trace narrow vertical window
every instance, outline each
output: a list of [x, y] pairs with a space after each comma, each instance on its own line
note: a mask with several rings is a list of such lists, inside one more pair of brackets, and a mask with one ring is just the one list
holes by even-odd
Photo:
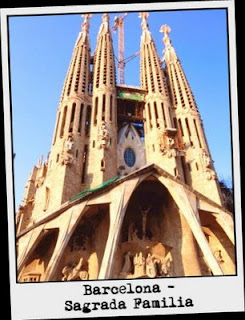
[[90, 124], [91, 120], [91, 107], [89, 104], [87, 107], [86, 113], [85, 128], [85, 132], [87, 136], [89, 133]]
[[79, 120], [78, 128], [78, 132], [81, 132], [82, 122], [82, 115], [84, 107], [84, 106], [83, 102], [80, 107]]
[[182, 136], [184, 136], [183, 127], [182, 126], [181, 119], [178, 119], [178, 123], [180, 131]]
[[69, 132], [72, 132], [73, 130], [74, 123], [75, 113], [76, 107], [76, 103], [73, 103], [72, 108], [71, 116], [70, 121]]
[[199, 145], [199, 147], [203, 147], [202, 146], [200, 138], [199, 133], [197, 128], [196, 119], [192, 120], [194, 121], [194, 124], [197, 136]]
[[104, 171], [105, 169], [105, 162], [103, 158], [101, 161], [101, 171]]
[[163, 114], [164, 127], [166, 128], [167, 126], [165, 112], [164, 105], [162, 101], [161, 106], [161, 107]]
[[113, 97], [111, 94], [110, 99], [110, 121], [112, 121], [112, 113], [113, 107], [112, 109], [113, 105]]
[[57, 135], [58, 128], [60, 119], [60, 111], [58, 115], [57, 122], [55, 132], [53, 143], [54, 144], [55, 144]]
[[148, 110], [149, 118], [150, 128], [152, 128], [152, 119], [151, 112], [150, 103], [146, 104], [148, 105]]
[[189, 119], [185, 118], [186, 127], [187, 127], [188, 134], [191, 138], [191, 133], [188, 120]]
[[174, 125], [175, 128], [177, 129], [178, 128], [177, 121], [176, 117], [173, 117]]
[[83, 162], [82, 171], [81, 182], [84, 183], [85, 183], [85, 174], [86, 170], [87, 158], [88, 149], [88, 145], [87, 144], [84, 146], [83, 157]]
[[102, 105], [102, 121], [106, 120], [105, 119], [105, 110], [106, 98], [105, 94], [103, 94]]
[[63, 115], [62, 122], [60, 130], [60, 138], [62, 138], [64, 133], [64, 129], [66, 120], [67, 106], [65, 106], [63, 111]]
[[158, 118], [158, 113], [156, 101], [155, 100], [153, 105], [154, 105], [155, 120], [156, 126], [159, 127]]
[[94, 113], [94, 117], [93, 122], [96, 127], [97, 124], [97, 120], [98, 106], [98, 97], [96, 97], [95, 100]]
[[156, 119], [158, 119], [158, 113], [157, 108], [156, 101], [154, 101], [154, 108]]

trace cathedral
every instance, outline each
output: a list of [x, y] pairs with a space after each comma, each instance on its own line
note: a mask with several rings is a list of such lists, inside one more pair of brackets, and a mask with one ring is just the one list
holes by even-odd
[[33, 167], [25, 187], [23, 200], [16, 215], [17, 282], [67, 281], [78, 280], [154, 278], [172, 277], [232, 275], [236, 272], [233, 214], [225, 208], [219, 183], [207, 142], [197, 105], [179, 58], [170, 39], [170, 27], [164, 24], [159, 31], [163, 33], [163, 61], [159, 57], [147, 20], [149, 14], [143, 11], [139, 14], [142, 30], [140, 42], [140, 87], [117, 83], [115, 60], [109, 15], [103, 13], [94, 54], [90, 50], [89, 25], [93, 15], [84, 13], [82, 26], [75, 44], [70, 64], [65, 79], [59, 103], [51, 148], [46, 160], [42, 159]]

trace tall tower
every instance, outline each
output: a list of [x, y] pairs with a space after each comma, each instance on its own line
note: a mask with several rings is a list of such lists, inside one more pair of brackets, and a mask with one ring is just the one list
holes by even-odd
[[84, 169], [84, 156], [88, 139], [89, 126], [91, 110], [91, 98], [89, 94], [91, 77], [90, 72], [90, 58], [89, 27], [89, 20], [91, 15], [85, 13], [81, 31], [76, 41], [71, 61], [65, 80], [57, 112], [57, 117], [50, 154], [44, 165], [41, 159], [33, 171], [30, 178], [26, 189], [31, 191], [34, 187], [35, 191], [26, 193], [27, 197], [24, 204], [32, 201], [32, 219], [35, 219], [49, 211], [58, 207], [69, 199], [73, 195], [81, 191]]
[[117, 174], [117, 109], [116, 76], [112, 39], [109, 22], [109, 15], [104, 13], [97, 40], [97, 46], [95, 51], [93, 65], [93, 86], [92, 109], [92, 113], [90, 129], [90, 144], [88, 156], [88, 160], [87, 181], [90, 186], [96, 186], [113, 177]]
[[183, 159], [183, 169], [185, 177], [185, 182], [190, 185], [196, 190], [202, 193], [217, 203], [221, 204], [221, 195], [216, 173], [206, 139], [202, 123], [194, 97], [180, 62], [169, 38], [170, 28], [164, 24], [159, 31], [164, 33], [163, 41], [165, 45], [164, 55], [164, 59], [166, 66], [166, 72], [168, 76], [171, 96], [175, 115], [174, 118], [175, 127], [177, 128], [179, 141], [181, 141], [185, 156]]
[[141, 87], [147, 91], [145, 98], [145, 122], [144, 126], [145, 136], [146, 159], [148, 163], [155, 163], [171, 174], [179, 178], [183, 179], [183, 174], [178, 149], [179, 147], [176, 138], [176, 129], [174, 125], [169, 94], [166, 79], [162, 69], [160, 60], [157, 53], [154, 41], [148, 27], [147, 19], [148, 17], [148, 13], [144, 12], [139, 15], [142, 19], [142, 30], [140, 54], [140, 73]]

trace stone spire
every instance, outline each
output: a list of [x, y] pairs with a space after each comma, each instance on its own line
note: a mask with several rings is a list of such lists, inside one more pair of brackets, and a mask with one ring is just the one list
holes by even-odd
[[92, 112], [90, 136], [90, 143], [88, 161], [87, 181], [90, 186], [95, 186], [111, 178], [117, 174], [117, 161], [116, 157], [117, 153], [117, 105], [116, 82], [116, 76], [112, 38], [111, 34], [108, 14], [103, 14], [102, 19], [102, 23], [99, 30], [96, 49], [94, 54], [93, 77], [93, 83]]
[[72, 58], [70, 64], [65, 81], [61, 97], [61, 101], [74, 94], [81, 93], [88, 93], [89, 87], [89, 80], [90, 82], [89, 73], [90, 54], [89, 31], [89, 20], [92, 15], [90, 14], [83, 15], [84, 19], [81, 30], [76, 41], [73, 52]]
[[142, 26], [141, 44], [140, 51], [140, 73], [141, 87], [147, 91], [145, 99], [145, 121], [144, 126], [145, 136], [146, 158], [148, 163], [154, 162], [173, 175], [181, 178], [182, 176], [181, 166], [179, 162], [177, 148], [178, 148], [175, 139], [176, 130], [173, 123], [171, 105], [166, 80], [156, 48], [147, 21], [149, 14], [145, 12], [138, 15], [142, 20], [141, 26]]
[[89, 123], [91, 114], [91, 98], [89, 92], [90, 81], [91, 77], [90, 72], [90, 61], [89, 26], [89, 20], [91, 15], [85, 14], [81, 29], [74, 47], [70, 65], [66, 76], [60, 101], [57, 111], [57, 118], [55, 126], [52, 145], [49, 157], [44, 165], [39, 166], [35, 183], [36, 189], [35, 196], [33, 200], [33, 207], [32, 218], [38, 217], [68, 201], [71, 196], [81, 191], [82, 185], [82, 178], [85, 168], [84, 157], [85, 147], [88, 142]]
[[185, 154], [183, 165], [183, 169], [185, 174], [185, 182], [191, 185], [193, 188], [207, 196], [218, 203], [221, 203], [220, 189], [217, 181], [217, 177], [205, 135], [204, 130], [195, 99], [179, 59], [172, 45], [169, 35], [171, 28], [164, 24], [159, 30], [164, 34], [163, 41], [165, 45], [163, 62], [165, 61], [167, 75], [170, 87], [171, 99], [175, 112], [174, 122], [178, 132], [179, 144], [183, 145], [183, 150]]

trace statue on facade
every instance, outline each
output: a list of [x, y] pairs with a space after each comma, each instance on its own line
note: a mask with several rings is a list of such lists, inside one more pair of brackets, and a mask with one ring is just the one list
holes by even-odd
[[168, 136], [165, 130], [160, 128], [158, 128], [158, 133], [157, 138], [158, 140], [159, 148], [163, 155], [167, 155], [170, 158], [177, 155], [177, 153], [175, 147], [175, 140], [172, 136]]
[[136, 253], [136, 255], [135, 255], [133, 260], [134, 266], [134, 276], [136, 277], [140, 277], [145, 275], [145, 258], [143, 256], [142, 252], [138, 252], [140, 253]]
[[151, 209], [151, 208], [149, 205], [146, 209], [142, 209], [141, 211], [142, 219], [142, 240], [146, 240], [147, 239], [146, 232], [147, 221], [147, 217]]
[[133, 226], [135, 225], [131, 222], [129, 225], [128, 230], [128, 241], [132, 241], [139, 240], [138, 233], [138, 229]]
[[202, 155], [203, 165], [204, 163], [205, 168], [210, 168], [211, 164], [211, 159], [205, 150], [203, 150]]
[[160, 264], [161, 265], [160, 272], [160, 276], [165, 277], [169, 277], [173, 275], [172, 268], [171, 260], [169, 258], [167, 259], [163, 257], [162, 259], [161, 257]]
[[99, 131], [98, 140], [99, 144], [98, 148], [100, 149], [103, 148], [105, 149], [109, 147], [110, 141], [109, 132], [105, 121], [102, 121], [102, 123]]
[[73, 267], [74, 266], [65, 266], [62, 270], [63, 278], [62, 276], [62, 281], [82, 280], [87, 280], [88, 278], [88, 272], [84, 270], [81, 270], [83, 263], [83, 258], [80, 258], [78, 264]]
[[157, 274], [156, 266], [156, 262], [153, 255], [150, 254], [152, 253], [148, 253], [146, 260], [146, 275], [151, 278], [155, 278]]
[[65, 165], [73, 163], [74, 159], [74, 154], [73, 156], [74, 148], [74, 142], [73, 135], [71, 134], [69, 134], [67, 139], [64, 143], [62, 158], [62, 164], [66, 164]]
[[166, 149], [166, 140], [165, 131], [159, 127], [158, 130], [157, 137], [158, 143], [160, 150], [160, 151], [164, 153]]
[[120, 276], [125, 278], [129, 273], [130, 275], [130, 273], [132, 269], [132, 265], [130, 256], [131, 254], [130, 250], [129, 252], [126, 253], [124, 257], [124, 264], [122, 270], [120, 274]]
[[219, 263], [224, 263], [223, 256], [222, 255], [222, 251], [218, 249], [218, 251], [217, 249], [214, 253], [214, 255], [216, 259]]

